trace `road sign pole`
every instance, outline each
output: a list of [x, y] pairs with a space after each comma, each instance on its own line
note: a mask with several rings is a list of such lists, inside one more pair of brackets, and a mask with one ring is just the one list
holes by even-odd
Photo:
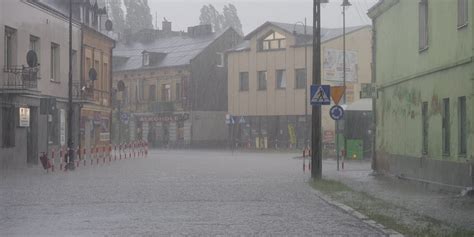
[[[312, 133], [311, 150], [312, 148], [311, 157], [311, 175], [313, 179], [320, 179], [322, 176], [322, 151], [321, 128], [321, 106], [312, 106]], [[321, 45], [320, 22], [321, 16], [320, 12], [321, 8], [321, 0], [313, 0], [313, 66], [312, 77], [314, 85], [321, 85]]]

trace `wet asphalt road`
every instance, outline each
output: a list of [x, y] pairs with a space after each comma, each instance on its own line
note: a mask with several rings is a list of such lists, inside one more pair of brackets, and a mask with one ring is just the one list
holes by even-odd
[[310, 174], [303, 174], [300, 160], [292, 159], [290, 154], [238, 153], [206, 151], [152, 151], [147, 158], [123, 160], [92, 167], [80, 167], [74, 172], [46, 174], [38, 168], [33, 168], [8, 172], [2, 171], [0, 186], [0, 236], [381, 236], [380, 232], [355, 218], [326, 203], [315, 194], [307, 183]]

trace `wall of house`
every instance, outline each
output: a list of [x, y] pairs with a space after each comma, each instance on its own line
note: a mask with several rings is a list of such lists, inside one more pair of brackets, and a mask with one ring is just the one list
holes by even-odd
[[[26, 60], [26, 55], [29, 49], [30, 35], [32, 35], [40, 38], [40, 52], [39, 57], [41, 80], [38, 81], [38, 90], [44, 95], [66, 98], [67, 94], [69, 63], [69, 54], [68, 21], [64, 18], [49, 12], [25, 1], [0, 1], [0, 56], [0, 64], [3, 70], [4, 63], [4, 40], [5, 26], [17, 29], [16, 34], [17, 44], [15, 65], [27, 65]], [[59, 81], [50, 81], [50, 73], [51, 43], [57, 43], [60, 47]], [[78, 25], [73, 24], [73, 49], [80, 53], [80, 30]], [[80, 64], [74, 65], [79, 73]]]
[[[249, 51], [233, 52], [228, 53], [228, 75], [229, 113], [238, 116], [270, 116], [305, 115], [305, 105], [310, 116], [311, 106], [308, 101], [312, 79], [312, 46], [307, 46], [307, 80], [308, 94], [305, 98], [305, 89], [297, 89], [295, 82], [295, 69], [305, 69], [305, 47], [294, 47], [294, 36], [272, 26], [268, 26], [251, 39]], [[360, 83], [370, 83], [371, 77], [371, 30], [369, 26], [346, 35], [346, 49], [357, 52], [358, 60], [358, 81], [354, 83], [347, 83], [348, 89], [348, 104], [359, 99]], [[267, 51], [261, 52], [257, 51], [257, 40], [272, 30], [286, 36], [286, 50]], [[330, 106], [324, 106], [322, 113], [324, 131], [335, 131], [335, 124], [329, 115]], [[343, 46], [342, 37], [327, 41], [322, 44], [322, 54], [328, 49], [342, 50]], [[280, 69], [286, 69], [287, 89], [276, 89], [276, 71]], [[249, 72], [249, 91], [239, 91], [239, 72]], [[259, 92], [257, 82], [257, 71], [267, 71], [267, 89]], [[328, 81], [323, 79], [323, 84], [334, 85], [342, 85], [341, 82]]]
[[[0, 1], [0, 56], [0, 65], [2, 69], [0, 73], [0, 86], [5, 81], [6, 73], [2, 70], [5, 65], [3, 54], [5, 54], [4, 43], [5, 25], [16, 30], [16, 41], [14, 65], [26, 65], [26, 55], [29, 49], [31, 35], [38, 37], [40, 44], [38, 58], [41, 78], [38, 82], [37, 89], [30, 91], [28, 95], [19, 93], [8, 97], [0, 90], [0, 107], [13, 105], [17, 114], [19, 106], [26, 106], [30, 108], [30, 128], [18, 127], [18, 115], [11, 117], [5, 117], [0, 113], [0, 119], [15, 120], [15, 147], [0, 147], [0, 160], [3, 168], [26, 166], [28, 158], [30, 164], [37, 164], [37, 159], [40, 154], [53, 148], [58, 149], [59, 143], [48, 144], [47, 131], [50, 127], [47, 115], [40, 114], [40, 98], [47, 97], [57, 97], [57, 108], [65, 111], [67, 120], [67, 108], [66, 104], [68, 92], [69, 55], [68, 22], [65, 17], [51, 12], [25, 1]], [[58, 80], [50, 81], [51, 42], [59, 45], [59, 69]], [[78, 25], [73, 24], [73, 50], [80, 51], [80, 30]], [[73, 65], [74, 76], [78, 77], [80, 63]], [[4, 133], [2, 125], [0, 127], [0, 134]], [[60, 136], [58, 128], [56, 136]], [[77, 142], [77, 134], [74, 134], [75, 139]], [[73, 122], [78, 125], [78, 120]], [[35, 123], [33, 117], [37, 118]], [[28, 155], [31, 150], [34, 151]]]
[[[377, 125], [376, 139], [377, 169], [397, 175], [455, 186], [472, 186], [474, 181], [472, 175], [474, 138], [474, 78], [473, 45], [473, 4], [469, 5], [469, 24], [462, 28], [457, 28], [457, 5], [448, 1], [429, 1], [429, 48], [420, 52], [418, 42], [418, 1], [400, 0], [401, 1], [375, 19], [376, 41], [376, 78], [378, 90], [376, 121]], [[467, 122], [467, 154], [459, 154], [459, 136], [460, 135], [458, 97], [466, 96]], [[443, 141], [443, 101], [446, 97], [450, 99], [450, 118], [448, 122], [450, 137], [450, 154], [445, 154], [442, 149]], [[422, 151], [422, 102], [428, 102], [428, 149], [425, 155]]]
[[242, 37], [238, 33], [231, 29], [230, 29], [225, 32], [205, 49], [196, 57], [191, 62], [191, 78], [192, 88], [191, 93], [193, 104], [192, 109], [196, 111], [227, 111], [227, 66], [224, 61], [224, 67], [218, 67], [220, 60], [218, 53], [224, 53], [242, 41]]

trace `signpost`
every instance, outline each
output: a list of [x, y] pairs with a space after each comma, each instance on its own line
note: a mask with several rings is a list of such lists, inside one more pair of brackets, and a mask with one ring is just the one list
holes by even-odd
[[310, 95], [311, 95], [310, 99], [311, 105], [315, 106], [324, 105], [330, 105], [331, 102], [330, 95], [331, 90], [329, 85], [311, 85]]

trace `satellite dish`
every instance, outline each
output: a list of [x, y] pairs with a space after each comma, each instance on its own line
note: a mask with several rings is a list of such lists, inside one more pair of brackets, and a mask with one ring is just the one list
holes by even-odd
[[122, 80], [120, 81], [119, 81], [117, 86], [119, 91], [124, 91], [125, 89], [125, 84]]
[[28, 66], [31, 67], [37, 67], [38, 65], [38, 61], [36, 52], [33, 50], [29, 50], [27, 53], [26, 57]]
[[112, 21], [108, 19], [107, 21], [106, 19], [105, 26], [106, 30], [108, 31], [112, 31], [113, 29], [113, 25]]
[[91, 81], [95, 81], [97, 78], [97, 71], [93, 68], [92, 67], [89, 71], [89, 78]]

